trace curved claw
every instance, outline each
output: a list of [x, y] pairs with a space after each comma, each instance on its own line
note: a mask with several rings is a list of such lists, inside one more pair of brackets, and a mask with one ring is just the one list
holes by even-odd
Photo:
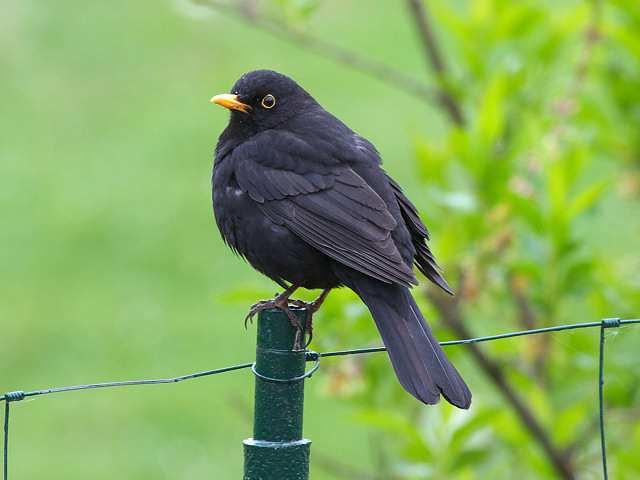
[[296, 329], [296, 334], [294, 342], [293, 349], [297, 350], [301, 349], [300, 337], [305, 333], [300, 322], [296, 316], [289, 308], [289, 306], [303, 307], [304, 302], [297, 300], [289, 302], [288, 299], [276, 297], [275, 299], [260, 301], [252, 305], [244, 321], [245, 329], [247, 328], [248, 323], [252, 323], [253, 317], [261, 311], [268, 309], [277, 308], [284, 312], [292, 326]]
[[308, 329], [306, 333], [308, 334], [307, 340], [304, 346], [305, 351], [309, 346], [311, 343], [313, 339], [313, 333], [312, 329]]
[[256, 303], [252, 305], [248, 313], [245, 317], [244, 324], [246, 330], [248, 323], [253, 323], [253, 317], [261, 311], [272, 308], [279, 308], [277, 304], [275, 299], [270, 300], [263, 300]]
[[[245, 329], [247, 328], [248, 323], [252, 322], [253, 317], [262, 310], [273, 308], [277, 308], [284, 312], [292, 326], [296, 329], [296, 333], [293, 348], [295, 350], [306, 349], [310, 344], [313, 338], [313, 315], [321, 306], [331, 289], [325, 289], [319, 297], [314, 302], [307, 302], [300, 300], [290, 300], [289, 296], [299, 287], [292, 285], [279, 295], [273, 299], [260, 301], [252, 305], [244, 321]], [[307, 316], [304, 330], [296, 315], [290, 310], [290, 306], [303, 308], [307, 311]], [[303, 348], [301, 345], [301, 339], [304, 335], [308, 335], [308, 338]]]

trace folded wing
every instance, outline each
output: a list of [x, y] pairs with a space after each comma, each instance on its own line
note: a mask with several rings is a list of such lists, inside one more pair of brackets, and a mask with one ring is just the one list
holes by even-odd
[[[273, 221], [285, 226], [302, 239], [331, 258], [360, 272], [384, 282], [409, 286], [417, 283], [410, 266], [405, 264], [390, 234], [396, 226], [396, 221], [389, 212], [385, 203], [371, 187], [348, 166], [337, 164], [315, 154], [314, 149], [302, 142], [287, 150], [295, 152], [295, 156], [284, 154], [290, 158], [283, 158], [283, 150], [278, 150], [277, 159], [269, 144], [263, 144], [258, 137], [253, 145], [243, 145], [234, 151], [236, 177], [239, 185]], [[303, 155], [306, 162], [297, 161]]]

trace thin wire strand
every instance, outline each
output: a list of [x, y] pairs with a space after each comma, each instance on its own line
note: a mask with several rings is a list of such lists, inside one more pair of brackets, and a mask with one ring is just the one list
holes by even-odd
[[[516, 337], [568, 330], [597, 327], [602, 326], [603, 321], [587, 322], [534, 329], [506, 333], [458, 340], [439, 342], [440, 346], [450, 346], [471, 344]], [[366, 354], [386, 351], [386, 347], [381, 346], [379, 347], [374, 347], [355, 349], [350, 349], [325, 352], [318, 354], [322, 357], [327, 357]], [[620, 326], [640, 323], [640, 319], [619, 320]]]
[[4, 423], [4, 459], [3, 476], [4, 480], [7, 480], [8, 476], [8, 453], [9, 431], [9, 420], [10, 406], [10, 402], [5, 402]]
[[[227, 367], [199, 372], [184, 375], [176, 377], [157, 379], [150, 379], [122, 381], [98, 383], [70, 386], [60, 387], [24, 392], [14, 392], [21, 393], [23, 398], [31, 397], [55, 393], [92, 389], [121, 387], [128, 386], [176, 383], [187, 380], [224, 373], [232, 371], [251, 367], [254, 363], [245, 363]], [[0, 397], [0, 401], [6, 401], [9, 394], [5, 394], [4, 396]]]
[[56, 393], [103, 388], [109, 388], [140, 385], [146, 385], [176, 383], [184, 381], [228, 372], [252, 367], [253, 363], [245, 363], [227, 367], [199, 372], [184, 375], [176, 377], [157, 379], [135, 380], [110, 382], [51, 388], [26, 392], [19, 391], [8, 393], [0, 397], [0, 401], [5, 401], [4, 430], [4, 444], [3, 479], [8, 480], [8, 461], [9, 421], [10, 403], [13, 401], [19, 401], [25, 398]]
[[[49, 394], [90, 389], [143, 385], [175, 383], [183, 381], [252, 367], [253, 363], [245, 363], [227, 367], [199, 372], [168, 378], [121, 381], [89, 384], [51, 388], [26, 392], [18, 392], [24, 398]], [[477, 343], [522, 336], [568, 330], [603, 326], [603, 321], [598, 321], [548, 327], [506, 333], [458, 340], [440, 342], [440, 346], [450, 346]], [[386, 346], [332, 351], [319, 353], [319, 357], [329, 357], [373, 353], [386, 351]], [[619, 320], [618, 326], [640, 323], [640, 319], [629, 319], [627, 320]], [[0, 397], [0, 401], [6, 401], [10, 394], [6, 394]]]
[[600, 329], [599, 356], [598, 390], [599, 394], [599, 423], [603, 476], [604, 480], [608, 480], [607, 458], [606, 453], [605, 427], [604, 422], [604, 374], [605, 330], [604, 322]]
[[[52, 388], [25, 392], [21, 391], [10, 392], [0, 397], [0, 401], [5, 401], [4, 430], [4, 480], [8, 480], [8, 455], [10, 402], [20, 401], [25, 398], [50, 394], [91, 389], [110, 388], [129, 386], [176, 383], [184, 381], [253, 367], [253, 362], [246, 363], [169, 378], [134, 380], [87, 384]], [[604, 355], [605, 329], [640, 323], [640, 319], [605, 319], [597, 322], [587, 322], [526, 330], [459, 340], [440, 342], [440, 346], [449, 346], [470, 344], [530, 335], [585, 328], [600, 327], [599, 378], [599, 414], [601, 446], [604, 479], [608, 480], [605, 441], [603, 396], [604, 392]], [[308, 356], [306, 361], [316, 361], [322, 357], [328, 357], [365, 354], [386, 351], [386, 347], [372, 347], [366, 348], [331, 351]]]

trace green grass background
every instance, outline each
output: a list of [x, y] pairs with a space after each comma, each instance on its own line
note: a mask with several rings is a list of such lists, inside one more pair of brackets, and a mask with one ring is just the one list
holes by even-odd
[[[210, 190], [212, 151], [227, 120], [227, 113], [207, 103], [212, 94], [226, 92], [243, 71], [268, 67], [290, 74], [316, 96], [319, 101], [379, 147], [389, 170], [403, 183], [411, 185], [412, 166], [408, 132], [428, 125], [437, 133], [436, 114], [407, 95], [184, 1], [112, 1], [108, 2], [3, 0], [0, 21], [0, 90], [3, 94], [0, 121], [0, 390], [31, 389], [88, 382], [174, 375], [251, 360], [255, 331], [241, 328], [247, 303], [229, 301], [227, 293], [239, 287], [274, 293], [277, 288], [224, 248], [212, 218]], [[241, 440], [251, 434], [252, 375], [245, 371], [175, 385], [54, 395], [13, 404], [10, 469], [16, 479], [44, 478], [141, 479], [238, 478], [241, 471]], [[367, 23], [352, 22], [360, 7], [354, 2], [334, 2], [314, 19], [322, 33], [387, 62], [422, 73], [422, 65], [402, 9], [390, 8], [393, 2], [372, 2], [367, 8]], [[345, 404], [309, 388], [304, 433], [315, 442], [313, 452], [334, 452], [368, 466], [366, 429], [354, 429]], [[395, 42], [383, 42], [370, 32], [383, 28]]]

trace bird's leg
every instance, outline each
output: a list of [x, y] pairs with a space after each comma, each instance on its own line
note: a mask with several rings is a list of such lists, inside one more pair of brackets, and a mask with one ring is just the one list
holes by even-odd
[[328, 288], [323, 290], [321, 294], [312, 302], [304, 302], [296, 299], [293, 303], [297, 306], [301, 307], [306, 309], [307, 315], [305, 329], [305, 333], [309, 335], [309, 337], [305, 345], [306, 348], [311, 342], [313, 337], [313, 316], [317, 310], [318, 311], [328, 295], [332, 288]]
[[300, 287], [292, 284], [281, 293], [271, 300], [260, 301], [254, 304], [245, 318], [245, 329], [247, 325], [258, 312], [272, 308], [278, 308], [286, 314], [289, 321], [296, 330], [296, 334], [293, 347], [294, 350], [299, 350], [301, 346], [300, 339], [303, 333], [302, 327], [297, 317], [289, 308], [289, 297]]
[[291, 285], [273, 299], [260, 301], [252, 305], [245, 319], [245, 329], [248, 322], [252, 321], [254, 316], [261, 311], [272, 308], [277, 308], [285, 312], [293, 325], [294, 321], [299, 324], [296, 317], [288, 310], [289, 297], [297, 290], [298, 286], [294, 285]]

